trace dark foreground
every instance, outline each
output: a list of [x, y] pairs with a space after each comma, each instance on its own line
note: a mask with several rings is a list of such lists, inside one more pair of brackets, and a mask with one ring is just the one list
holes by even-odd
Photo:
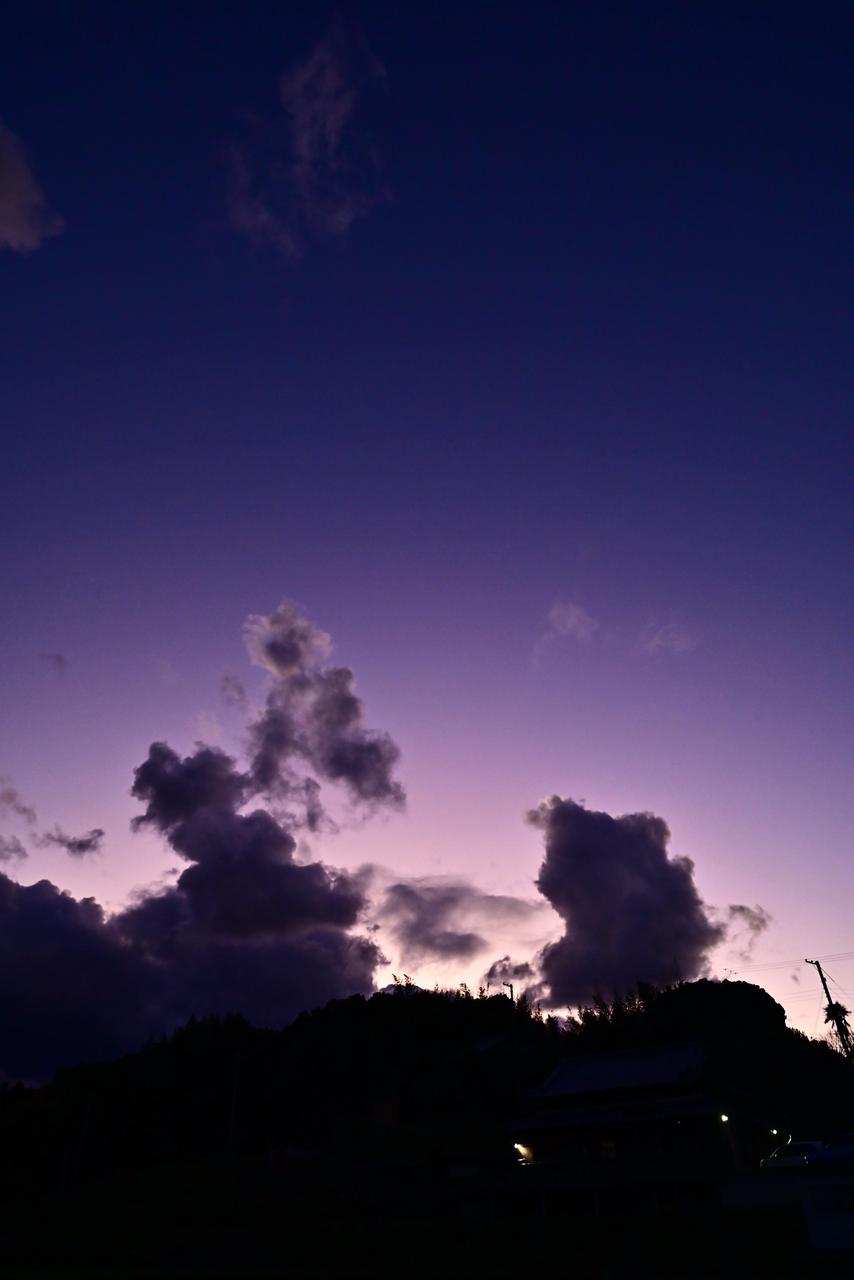
[[[651, 1211], [649, 1198], [622, 1187], [606, 1188], [594, 1206], [589, 1196], [553, 1184], [548, 1194], [524, 1186], [531, 1169], [520, 1168], [496, 1182], [477, 1176], [454, 1183], [391, 1188], [387, 1199], [373, 1186], [343, 1188], [315, 1175], [299, 1189], [290, 1178], [247, 1179], [246, 1174], [187, 1166], [91, 1183], [63, 1194], [6, 1201], [2, 1210], [3, 1274], [21, 1280], [57, 1277], [221, 1277], [520, 1276], [546, 1271], [607, 1280], [641, 1276], [682, 1277], [773, 1277], [847, 1276], [852, 1273], [852, 1254], [814, 1247], [806, 1220], [786, 1193], [770, 1203], [757, 1202], [755, 1187], [734, 1186], [742, 1201], [734, 1207], [722, 1205], [718, 1187], [709, 1186], [707, 1204], [679, 1203], [678, 1189], [671, 1187]], [[848, 1214], [854, 1213], [854, 1185], [838, 1183], [834, 1191], [849, 1201]]]
[[839, 1054], [787, 1031], [781, 1011], [764, 993], [743, 984], [701, 982], [591, 1010], [572, 1028], [541, 1020], [525, 1006], [505, 999], [410, 991], [336, 1003], [277, 1033], [254, 1030], [239, 1020], [200, 1022], [120, 1063], [65, 1072], [47, 1087], [0, 1090], [0, 1278], [10, 1280], [272, 1277], [521, 1277], [558, 1274], [585, 1280], [848, 1277], [854, 1273], [854, 1173], [761, 1172], [758, 1161], [787, 1134], [817, 1138], [854, 1127], [854, 1076]]

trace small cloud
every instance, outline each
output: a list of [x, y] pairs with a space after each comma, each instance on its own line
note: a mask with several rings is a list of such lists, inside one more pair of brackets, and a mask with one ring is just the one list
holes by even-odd
[[645, 628], [641, 636], [640, 645], [643, 652], [652, 656], [668, 653], [680, 654], [694, 651], [701, 644], [701, 637], [698, 632], [677, 622], [661, 624], [652, 624]]
[[63, 219], [49, 209], [46, 197], [31, 167], [24, 147], [17, 135], [5, 126], [0, 125], [0, 247], [19, 253], [28, 253], [40, 247], [47, 238], [59, 234], [64, 226]]
[[582, 645], [590, 645], [599, 627], [598, 621], [577, 601], [569, 600], [559, 600], [552, 606], [547, 616], [547, 628], [534, 647], [534, 660], [538, 661], [550, 647], [563, 640], [570, 640]]
[[37, 817], [34, 807], [24, 801], [15, 787], [5, 778], [0, 778], [0, 818], [10, 815], [21, 819], [31, 825], [35, 824]]
[[280, 116], [241, 142], [232, 140], [225, 151], [228, 176], [227, 213], [232, 226], [256, 244], [269, 246], [290, 262], [299, 261], [311, 241], [344, 240], [354, 222], [367, 216], [381, 198], [377, 152], [354, 125], [360, 100], [367, 86], [383, 77], [383, 69], [357, 34], [338, 18], [307, 57], [282, 75], [279, 84]]
[[484, 983], [488, 986], [502, 986], [533, 980], [536, 975], [534, 967], [528, 962], [514, 962], [508, 954], [498, 959], [491, 964], [484, 975]]
[[548, 617], [549, 627], [556, 637], [570, 637], [582, 643], [588, 643], [593, 637], [598, 628], [598, 623], [582, 605], [572, 601], [562, 601], [555, 604], [550, 611]]
[[64, 848], [71, 856], [78, 858], [100, 852], [105, 834], [104, 830], [100, 828], [95, 828], [77, 837], [70, 836], [64, 832], [57, 826], [54, 831], [45, 833], [36, 842], [42, 847], [54, 845]]
[[57, 652], [39, 652], [37, 656], [43, 662], [50, 666], [59, 674], [64, 674], [68, 667], [68, 659], [64, 654]]
[[728, 935], [735, 946], [736, 954], [740, 960], [745, 961], [751, 958], [757, 941], [772, 923], [772, 917], [765, 909], [758, 905], [751, 907], [744, 904], [732, 904], [728, 907], [727, 920]]
[[14, 836], [4, 836], [0, 835], [0, 862], [9, 862], [13, 860], [25, 860], [28, 856], [27, 851], [20, 840]]
[[238, 707], [246, 707], [248, 700], [245, 686], [239, 678], [231, 673], [225, 673], [220, 682], [220, 692], [223, 699], [228, 705]]

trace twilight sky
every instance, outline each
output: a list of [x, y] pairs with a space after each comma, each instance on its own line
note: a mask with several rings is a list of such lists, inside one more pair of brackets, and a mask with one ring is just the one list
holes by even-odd
[[[820, 992], [802, 957], [843, 954], [829, 971], [854, 992], [850, 857], [852, 820], [851, 359], [854, 14], [848, 5], [608, 4], [74, 4], [31, 1], [0, 20], [0, 372], [3, 451], [0, 803], [1, 870], [25, 887], [43, 880], [118, 912], [142, 886], [171, 886], [193, 858], [151, 789], [129, 790], [154, 740], [186, 756], [200, 740], [247, 762], [265, 705], [294, 718], [299, 769], [332, 785], [337, 832], [290, 824], [298, 862], [362, 872], [360, 928], [419, 981], [476, 979], [498, 957], [527, 961], [564, 930], [556, 906], [586, 844], [667, 869], [659, 828], [602, 827], [570, 808], [531, 810], [555, 793], [612, 815], [654, 812], [671, 828], [670, 854], [695, 862], [685, 947], [768, 987], [800, 1028], [819, 1031]], [[392, 741], [402, 754], [381, 786], [405, 786], [406, 807], [343, 766], [322, 698], [339, 676], [351, 666], [366, 717], [345, 725], [346, 751]], [[607, 895], [584, 918], [577, 895], [568, 908], [578, 935], [550, 955], [568, 999], [581, 980], [570, 950], [585, 940], [588, 968], [608, 922]], [[313, 623], [296, 667], [259, 655], [257, 636]], [[485, 944], [429, 945], [434, 924]], [[729, 905], [761, 907], [772, 922], [752, 929]], [[545, 844], [559, 891], [535, 888]], [[242, 779], [238, 800], [283, 794]], [[240, 632], [256, 616], [253, 666]], [[660, 951], [672, 934], [666, 914], [654, 934]], [[97, 828], [93, 849], [70, 845]]]

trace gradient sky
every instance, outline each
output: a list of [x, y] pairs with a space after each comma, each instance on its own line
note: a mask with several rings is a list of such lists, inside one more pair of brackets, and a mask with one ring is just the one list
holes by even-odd
[[[155, 835], [130, 835], [130, 777], [153, 739], [239, 746], [242, 721], [217, 692], [226, 669], [252, 682], [240, 636], [244, 617], [292, 598], [336, 640], [336, 657], [354, 668], [371, 720], [401, 744], [408, 811], [322, 840], [314, 851], [340, 867], [374, 861], [409, 874], [462, 874], [490, 891], [530, 896], [543, 848], [523, 813], [553, 791], [615, 814], [648, 809], [666, 818], [708, 904], [758, 903], [774, 917], [749, 962], [799, 1027], [816, 1030], [820, 992], [802, 957], [854, 952], [851, 906], [852, 627], [851, 556], [854, 12], [849, 5], [607, 4], [59, 4], [31, 0], [2, 16], [0, 123], [18, 139], [51, 211], [30, 249], [0, 248], [0, 373], [3, 450], [0, 768], [50, 827], [107, 829], [104, 853], [85, 859], [36, 847], [14, 873], [27, 884], [42, 877], [115, 907], [178, 861]], [[312, 188], [298, 200], [283, 154], [280, 79], [328, 47], [345, 49], [346, 78], [332, 103], [351, 105], [332, 195]], [[249, 165], [265, 195], [263, 224], [239, 185]], [[717, 952], [716, 971], [747, 968], [733, 943]], [[854, 991], [854, 960], [843, 958], [829, 971]]]

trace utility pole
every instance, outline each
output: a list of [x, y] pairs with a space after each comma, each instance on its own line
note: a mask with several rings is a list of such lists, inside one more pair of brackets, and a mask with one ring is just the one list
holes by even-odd
[[852, 1049], [851, 1036], [846, 1017], [847, 1012], [840, 1003], [832, 999], [822, 966], [818, 960], [805, 959], [805, 963], [812, 965], [816, 968], [827, 1000], [826, 1015], [827, 1019], [833, 1022], [845, 1056], [849, 1061], [852, 1057]]
[[509, 988], [510, 996], [511, 1003], [514, 1003], [514, 985], [510, 982], [503, 982], [503, 987]]

